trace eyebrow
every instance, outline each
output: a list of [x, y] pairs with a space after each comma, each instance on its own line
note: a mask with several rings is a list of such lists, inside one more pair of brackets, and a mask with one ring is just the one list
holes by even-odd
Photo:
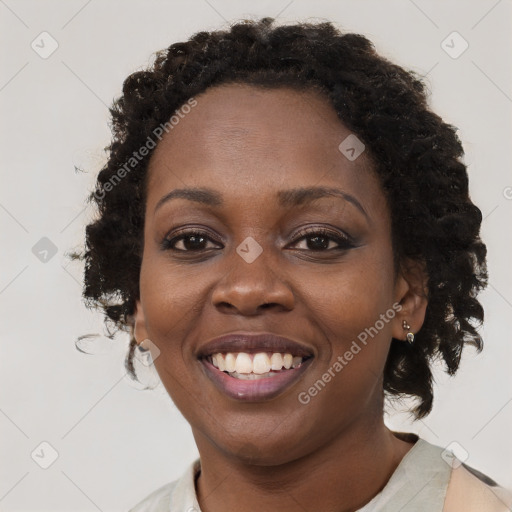
[[[277, 196], [278, 202], [280, 206], [289, 208], [310, 203], [318, 199], [326, 197], [339, 197], [353, 204], [369, 220], [369, 216], [359, 201], [352, 195], [339, 189], [330, 187], [317, 186], [317, 187], [300, 188], [278, 191]], [[219, 192], [209, 188], [184, 188], [171, 191], [160, 199], [156, 205], [154, 211], [155, 213], [163, 204], [175, 199], [181, 198], [215, 207], [222, 206], [224, 203], [222, 196]]]

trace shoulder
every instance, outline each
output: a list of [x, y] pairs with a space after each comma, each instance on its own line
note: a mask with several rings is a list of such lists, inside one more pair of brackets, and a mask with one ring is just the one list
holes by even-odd
[[471, 467], [465, 464], [461, 463], [452, 468], [451, 475], [447, 489], [443, 512], [508, 512], [512, 510], [512, 492], [500, 486], [486, 475]]
[[200, 471], [200, 460], [198, 459], [191, 463], [180, 478], [162, 486], [151, 493], [128, 512], [165, 512], [189, 510], [199, 510], [195, 489], [195, 480]]
[[176, 480], [157, 489], [128, 511], [129, 512], [169, 512], [170, 510], [171, 495], [178, 481]]

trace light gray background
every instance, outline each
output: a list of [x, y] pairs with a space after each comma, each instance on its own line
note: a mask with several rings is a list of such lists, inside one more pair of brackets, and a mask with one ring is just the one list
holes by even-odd
[[[276, 16], [280, 22], [324, 18], [337, 22], [342, 29], [367, 34], [382, 54], [427, 76], [434, 109], [459, 128], [469, 166], [472, 198], [484, 213], [483, 236], [489, 248], [490, 285], [482, 297], [487, 317], [483, 332], [486, 345], [481, 355], [468, 348], [455, 380], [437, 371], [434, 410], [425, 420], [412, 423], [400, 412], [385, 420], [394, 429], [416, 432], [439, 446], [453, 445], [460, 455], [467, 451], [467, 462], [512, 489], [512, 389], [510, 325], [512, 294], [510, 219], [512, 214], [511, 135], [511, 71], [510, 42], [512, 10], [511, 0], [453, 1], [258, 1], [195, 0], [179, 1], [73, 0], [68, 1], [0, 0], [0, 42], [2, 65], [0, 81], [1, 126], [0, 145], [2, 184], [0, 195], [1, 248], [0, 309], [2, 314], [0, 367], [2, 382], [0, 388], [0, 511], [120, 511], [128, 509], [152, 490], [178, 477], [197, 454], [188, 425], [163, 391], [140, 391], [124, 377], [123, 361], [128, 337], [120, 336], [109, 351], [104, 337], [96, 349], [104, 352], [89, 356], [76, 351], [74, 341], [79, 335], [101, 331], [101, 315], [86, 310], [80, 299], [82, 268], [66, 259], [65, 253], [82, 243], [84, 225], [93, 214], [83, 201], [106, 157], [102, 149], [109, 143], [108, 107], [119, 94], [125, 76], [150, 62], [151, 54], [198, 31], [226, 27], [228, 23], [245, 17]], [[440, 45], [451, 32], [458, 31], [470, 46], [458, 59], [451, 58]], [[48, 31], [60, 46], [45, 60], [30, 47], [42, 31]], [[48, 237], [59, 251], [44, 264], [31, 249], [43, 237]], [[30, 456], [42, 462], [50, 456], [50, 449], [39, 444], [46, 440], [60, 455], [48, 469], [42, 469]], [[74, 165], [88, 172], [75, 172]]]

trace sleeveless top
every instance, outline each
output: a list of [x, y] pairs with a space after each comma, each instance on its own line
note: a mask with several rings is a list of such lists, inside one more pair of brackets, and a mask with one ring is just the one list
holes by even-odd
[[[412, 433], [393, 432], [398, 438], [415, 443], [402, 459], [383, 489], [366, 504], [355, 512], [512, 512], [512, 492], [500, 486], [486, 475], [460, 461], [453, 453], [439, 446], [432, 444]], [[195, 481], [200, 471], [200, 459], [196, 459], [187, 469], [181, 478], [163, 486], [153, 492], [128, 512], [201, 512], [195, 490]]]

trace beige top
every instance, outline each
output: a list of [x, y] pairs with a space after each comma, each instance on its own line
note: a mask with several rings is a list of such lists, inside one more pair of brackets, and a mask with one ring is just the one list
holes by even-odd
[[[369, 502], [356, 512], [456, 512], [512, 512], [512, 492], [496, 484], [492, 479], [463, 463], [451, 452], [420, 438], [416, 434], [394, 432], [397, 437], [416, 442], [403, 458], [384, 488]], [[201, 512], [195, 490], [195, 481], [200, 471], [200, 460], [196, 459], [188, 468], [180, 479], [160, 487], [128, 512]]]

